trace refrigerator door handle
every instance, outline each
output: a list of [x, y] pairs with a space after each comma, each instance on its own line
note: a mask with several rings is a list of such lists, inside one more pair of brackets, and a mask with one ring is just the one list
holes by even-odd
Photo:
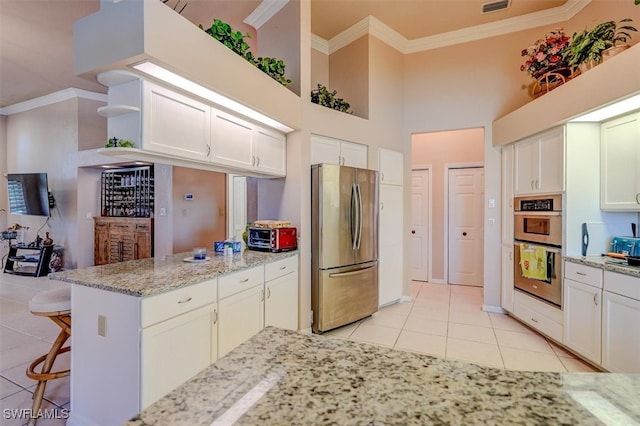
[[354, 182], [351, 189], [351, 207], [350, 216], [351, 222], [350, 226], [351, 230], [352, 250], [356, 250], [357, 246], [358, 236], [357, 232], [358, 226], [357, 219], [358, 221], [357, 208], [358, 208], [357, 203], [357, 186]]
[[333, 273], [329, 274], [330, 279], [331, 278], [338, 278], [352, 276], [364, 273], [365, 272], [377, 267], [377, 265], [373, 265], [365, 268], [347, 272], [337, 273]]
[[360, 186], [361, 185], [357, 184], [356, 185], [358, 200], [358, 230], [357, 247], [356, 247], [359, 251], [362, 238], [363, 213], [362, 204], [362, 198]]

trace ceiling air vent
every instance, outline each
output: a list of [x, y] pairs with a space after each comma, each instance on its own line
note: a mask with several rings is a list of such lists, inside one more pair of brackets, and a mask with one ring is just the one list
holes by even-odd
[[510, 0], [501, 0], [493, 2], [482, 4], [482, 13], [494, 12], [495, 11], [502, 10], [508, 8], [510, 4]]

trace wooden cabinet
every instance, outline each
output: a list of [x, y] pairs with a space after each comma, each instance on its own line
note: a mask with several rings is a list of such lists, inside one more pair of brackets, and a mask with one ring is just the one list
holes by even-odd
[[602, 334], [602, 366], [611, 372], [622, 373], [640, 373], [640, 335], [637, 330], [640, 325], [640, 278], [620, 274], [608, 271], [604, 271], [604, 284]]
[[603, 210], [626, 211], [640, 211], [640, 113], [635, 113], [630, 115], [603, 123], [601, 127], [601, 174], [600, 205]]
[[564, 287], [564, 344], [580, 355], [597, 364], [601, 364], [602, 302], [602, 270], [569, 262], [565, 262], [564, 268], [565, 272]]
[[298, 330], [298, 255], [265, 265], [265, 290], [264, 325], [293, 330]]
[[564, 188], [564, 155], [565, 147], [564, 126], [516, 143], [514, 149], [514, 195], [520, 195], [562, 192]]
[[368, 160], [367, 162], [368, 148], [366, 145], [354, 143], [319, 135], [312, 135], [311, 140], [311, 164], [335, 164], [361, 168], [367, 168]]
[[152, 257], [153, 253], [153, 224], [152, 219], [140, 218], [125, 218], [95, 217], [94, 232], [94, 264], [99, 265]]

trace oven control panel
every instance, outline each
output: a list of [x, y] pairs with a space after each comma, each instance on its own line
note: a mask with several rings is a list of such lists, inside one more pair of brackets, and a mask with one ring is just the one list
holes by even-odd
[[554, 211], [554, 200], [551, 198], [547, 199], [532, 199], [520, 200], [520, 211]]

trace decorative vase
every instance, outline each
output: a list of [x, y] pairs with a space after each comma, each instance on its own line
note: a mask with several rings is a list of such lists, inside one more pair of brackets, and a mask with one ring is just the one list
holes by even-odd
[[42, 243], [45, 246], [49, 246], [53, 245], [53, 239], [49, 237], [49, 232], [46, 232], [45, 234], [46, 236]]

